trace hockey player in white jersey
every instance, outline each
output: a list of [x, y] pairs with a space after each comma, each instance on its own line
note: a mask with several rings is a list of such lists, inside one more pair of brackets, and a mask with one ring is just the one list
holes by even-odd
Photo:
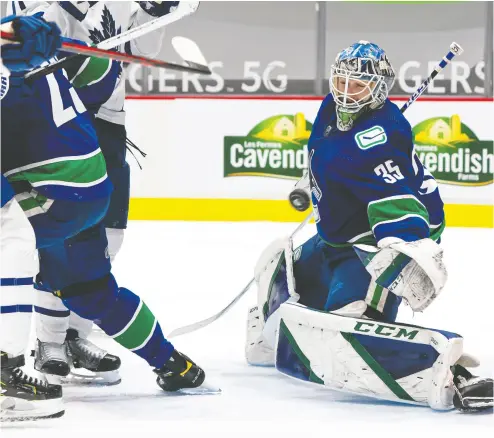
[[[64, 376], [68, 372], [70, 360], [78, 367], [86, 369], [96, 373], [77, 373], [74, 369], [67, 379], [74, 382], [114, 384], [120, 381], [117, 369], [120, 365], [120, 359], [99, 348], [87, 339], [92, 329], [92, 323], [67, 310], [59, 298], [50, 294], [42, 293], [38, 295], [37, 318], [37, 334], [38, 340], [35, 351], [35, 368], [44, 372]], [[173, 12], [180, 2], [129, 2], [125, 1], [107, 2], [48, 2], [27, 1], [23, 2], [11, 2], [12, 13], [32, 14], [42, 12], [45, 19], [57, 23], [61, 29], [62, 35], [92, 44], [98, 43], [156, 18]], [[108, 175], [114, 187], [109, 207], [104, 220], [108, 242], [108, 250], [112, 263], [121, 246], [127, 222], [130, 192], [130, 169], [126, 161], [125, 98], [125, 70], [121, 70], [112, 97], [95, 110], [94, 125], [106, 163]], [[136, 55], [151, 57], [159, 54], [165, 29], [161, 28], [131, 41], [116, 49]], [[107, 71], [101, 68], [101, 60], [91, 58], [82, 68], [77, 64], [69, 75], [75, 85], [85, 85], [98, 82]]]
[[[439, 243], [445, 224], [443, 206], [436, 181], [424, 167], [414, 152], [411, 127], [399, 110], [387, 97], [394, 80], [394, 72], [384, 51], [374, 44], [361, 40], [339, 53], [331, 71], [331, 93], [324, 99], [314, 123], [309, 143], [308, 195], [312, 203], [318, 233], [293, 251], [291, 239], [278, 239], [263, 252], [255, 269], [258, 297], [257, 305], [249, 310], [246, 349], [247, 362], [254, 365], [274, 365], [283, 374], [346, 392], [399, 402], [428, 406], [437, 410], [457, 409], [468, 412], [493, 408], [493, 379], [474, 376], [466, 369], [480, 365], [477, 360], [463, 352], [463, 338], [455, 333], [396, 322], [398, 307], [404, 299], [414, 311], [423, 311], [436, 299], [446, 283], [447, 273]], [[298, 209], [309, 208], [302, 196], [296, 196]]]
[[[33, 280], [38, 271], [38, 265], [35, 234], [27, 217], [14, 196], [14, 191], [2, 173], [1, 180], [1, 209], [0, 264], [1, 282], [0, 291], [0, 358], [1, 374], [0, 421], [21, 421], [60, 417], [64, 412], [61, 386], [48, 384], [42, 380], [29, 376], [21, 368], [25, 363], [24, 355], [28, 346], [34, 297]], [[60, 31], [56, 25], [34, 17], [15, 19], [15, 33], [23, 38], [23, 44], [7, 44], [2, 47], [2, 59], [9, 68], [13, 70], [36, 67], [54, 56], [61, 45]], [[0, 62], [1, 83], [0, 98], [6, 96], [9, 91], [9, 70]], [[11, 17], [2, 20], [2, 30], [13, 32]]]

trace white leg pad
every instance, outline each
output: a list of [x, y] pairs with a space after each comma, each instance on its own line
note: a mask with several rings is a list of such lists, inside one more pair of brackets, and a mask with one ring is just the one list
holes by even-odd
[[256, 305], [248, 310], [247, 329], [247, 335], [245, 347], [245, 356], [248, 363], [257, 366], [274, 366], [275, 361], [274, 350], [272, 346], [267, 341], [263, 333], [265, 325], [262, 313]]
[[[452, 409], [453, 389], [451, 385], [452, 375], [450, 369], [462, 355], [463, 339], [457, 335], [431, 329], [394, 323], [382, 323], [368, 319], [341, 316], [331, 313], [316, 311], [295, 303], [286, 303], [281, 305], [279, 310], [281, 319], [276, 351], [276, 366], [279, 371], [292, 377], [308, 380], [341, 391], [404, 403], [426, 405], [438, 410]], [[374, 357], [369, 345], [377, 345], [380, 357]], [[307, 370], [303, 378], [298, 371], [301, 363]], [[298, 365], [292, 368], [292, 362]]]

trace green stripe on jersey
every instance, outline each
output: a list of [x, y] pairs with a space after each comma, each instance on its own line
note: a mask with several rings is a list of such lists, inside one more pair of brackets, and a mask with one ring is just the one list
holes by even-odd
[[152, 334], [156, 325], [156, 320], [154, 315], [142, 300], [129, 325], [121, 332], [116, 335], [113, 339], [124, 347], [130, 350], [135, 350], [143, 347]]
[[397, 222], [411, 216], [414, 217], [421, 217], [429, 226], [429, 215], [426, 208], [418, 199], [411, 195], [404, 196], [395, 196], [368, 203], [368, 213], [369, 223], [372, 230], [378, 225], [390, 222]]
[[80, 159], [76, 157], [67, 157], [67, 159], [51, 163], [25, 166], [29, 168], [20, 168], [18, 171], [8, 175], [8, 180], [11, 182], [28, 180], [34, 187], [51, 184], [54, 185], [81, 186], [88, 187], [98, 184], [106, 175], [106, 163], [101, 150], [99, 152], [91, 156], [91, 154]]
[[91, 57], [88, 61], [81, 66], [81, 68], [71, 80], [72, 85], [76, 88], [80, 88], [98, 82], [104, 78], [111, 67], [111, 60], [107, 59], [97, 58]]

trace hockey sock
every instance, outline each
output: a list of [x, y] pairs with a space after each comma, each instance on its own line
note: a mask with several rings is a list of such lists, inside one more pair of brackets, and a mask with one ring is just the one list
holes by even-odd
[[165, 339], [160, 326], [155, 316], [141, 298], [128, 289], [118, 287], [113, 275], [110, 274], [98, 280], [72, 286], [63, 290], [64, 304], [80, 316], [91, 320], [118, 343], [147, 361], [149, 365], [158, 368], [166, 363], [174, 350], [173, 345]]

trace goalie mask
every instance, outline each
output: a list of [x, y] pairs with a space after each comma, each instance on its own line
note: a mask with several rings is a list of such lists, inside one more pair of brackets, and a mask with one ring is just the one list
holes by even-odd
[[395, 73], [384, 51], [377, 45], [364, 41], [360, 41], [340, 52], [331, 68], [330, 83], [330, 89], [336, 104], [338, 130], [345, 131], [351, 129], [355, 120], [365, 111], [382, 107], [395, 81]]

